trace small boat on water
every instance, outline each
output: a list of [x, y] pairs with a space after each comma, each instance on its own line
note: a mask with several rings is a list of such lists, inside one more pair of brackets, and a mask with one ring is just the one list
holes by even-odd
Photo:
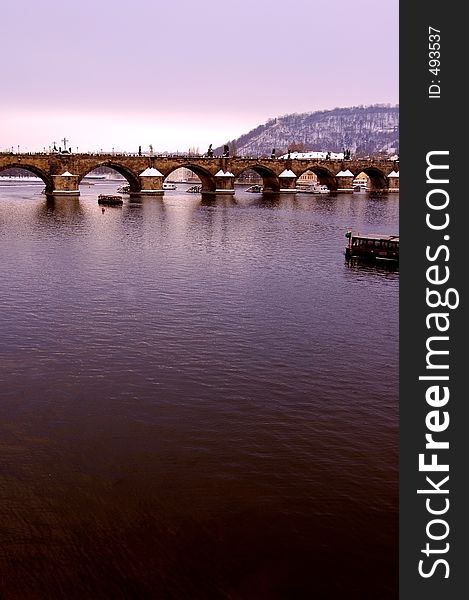
[[256, 184], [247, 188], [245, 191], [251, 193], [262, 193], [263, 191], [263, 186], [258, 184]]
[[325, 185], [319, 185], [315, 183], [311, 184], [304, 187], [298, 187], [297, 190], [298, 193], [321, 194], [327, 194], [330, 192], [329, 188]]
[[102, 205], [115, 206], [121, 205], [123, 204], [123, 200], [121, 196], [117, 195], [100, 194], [98, 197], [98, 204]]
[[190, 187], [185, 191], [188, 193], [201, 193], [202, 189], [202, 186], [200, 185], [195, 185]]
[[122, 193], [129, 194], [130, 192], [130, 185], [122, 185], [117, 188], [117, 192]]
[[177, 188], [176, 184], [174, 183], [168, 182], [164, 182], [163, 185], [163, 190], [176, 190]]
[[353, 192], [367, 192], [368, 190], [368, 188], [366, 184], [362, 183], [356, 183], [358, 184], [353, 183]]
[[350, 230], [346, 232], [345, 237], [348, 238], [348, 244], [345, 250], [345, 255], [347, 259], [357, 258], [362, 260], [399, 262], [399, 235], [393, 235], [367, 234], [363, 235], [359, 234], [353, 234]]

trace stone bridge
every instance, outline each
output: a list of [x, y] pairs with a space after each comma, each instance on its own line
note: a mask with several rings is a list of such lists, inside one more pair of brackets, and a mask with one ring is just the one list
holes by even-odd
[[57, 153], [17, 154], [1, 153], [0, 158], [0, 175], [3, 170], [11, 168], [23, 168], [44, 180], [46, 194], [51, 195], [79, 196], [79, 185], [83, 178], [98, 167], [112, 168], [128, 181], [131, 195], [163, 195], [163, 181], [180, 166], [189, 169], [199, 177], [202, 183], [202, 194], [234, 194], [234, 180], [250, 168], [262, 177], [264, 193], [296, 192], [296, 179], [307, 171], [313, 171], [317, 176], [320, 184], [324, 184], [333, 192], [344, 192], [351, 191], [354, 177], [363, 172], [369, 176], [372, 191], [399, 191], [399, 162], [390, 160], [378, 159], [356, 159], [346, 160], [222, 157], [180, 156], [140, 156], [120, 154], [77, 154]]

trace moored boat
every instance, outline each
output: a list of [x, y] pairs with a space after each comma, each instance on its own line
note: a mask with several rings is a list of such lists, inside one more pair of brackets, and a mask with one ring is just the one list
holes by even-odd
[[347, 259], [358, 258], [363, 260], [380, 261], [386, 261], [399, 262], [399, 235], [365, 234], [353, 234], [350, 230], [346, 232], [345, 237], [348, 238], [348, 244], [344, 251]]
[[174, 183], [168, 182], [164, 182], [163, 185], [163, 190], [176, 190], [177, 188], [176, 184]]
[[357, 183], [353, 182], [353, 188], [352, 186], [353, 192], [365, 192], [369, 191], [367, 185], [364, 183]]
[[201, 193], [202, 189], [202, 186], [200, 185], [195, 185], [190, 187], [185, 191], [188, 193]]
[[259, 184], [255, 184], [247, 188], [245, 191], [251, 193], [262, 193], [263, 191], [263, 186]]
[[330, 192], [329, 188], [325, 185], [321, 185], [314, 183], [303, 187], [298, 187], [296, 191], [299, 193], [322, 194], [326, 194]]
[[121, 196], [115, 195], [100, 194], [98, 197], [98, 204], [114, 206], [123, 204], [123, 200]]

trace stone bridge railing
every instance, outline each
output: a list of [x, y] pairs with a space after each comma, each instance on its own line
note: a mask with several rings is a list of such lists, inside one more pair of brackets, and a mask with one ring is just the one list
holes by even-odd
[[70, 154], [62, 153], [16, 154], [2, 153], [0, 157], [0, 175], [3, 170], [11, 168], [24, 168], [44, 180], [47, 195], [79, 196], [79, 184], [85, 176], [98, 167], [109, 167], [118, 172], [128, 181], [131, 195], [163, 195], [163, 181], [180, 166], [189, 169], [202, 180], [202, 193], [213, 194], [234, 194], [234, 181], [246, 170], [251, 169], [262, 177], [264, 192], [283, 193], [295, 193], [297, 178], [309, 170], [316, 174], [320, 183], [326, 185], [333, 192], [351, 192], [353, 179], [362, 171], [369, 176], [372, 190], [389, 191], [399, 191], [399, 161], [377, 159], [356, 159], [346, 160], [262, 158], [181, 156], [139, 156], [120, 154]]

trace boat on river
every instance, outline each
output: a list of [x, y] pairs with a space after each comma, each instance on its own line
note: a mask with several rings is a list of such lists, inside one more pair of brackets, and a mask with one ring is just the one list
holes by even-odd
[[100, 194], [98, 197], [98, 204], [102, 205], [115, 206], [121, 205], [123, 204], [123, 200], [121, 196], [117, 195]]
[[367, 185], [364, 183], [353, 183], [353, 188], [352, 186], [353, 192], [365, 192], [369, 191]]
[[251, 193], [262, 193], [263, 191], [263, 186], [259, 184], [255, 184], [247, 188], [245, 191]]
[[350, 230], [346, 232], [345, 237], [348, 238], [348, 244], [345, 249], [345, 255], [347, 259], [359, 259], [373, 261], [381, 261], [399, 263], [399, 235], [365, 234], [353, 234]]
[[195, 185], [190, 187], [185, 191], [188, 193], [201, 193], [202, 189], [202, 186], [200, 185]]
[[129, 194], [130, 192], [130, 185], [122, 185], [117, 188], [117, 192], [122, 193]]
[[298, 187], [296, 191], [298, 193], [321, 194], [327, 194], [330, 192], [329, 188], [325, 185], [321, 185], [314, 183], [308, 185], [304, 187]]
[[164, 182], [163, 185], [163, 190], [176, 190], [177, 188], [176, 184], [174, 183], [168, 182]]

